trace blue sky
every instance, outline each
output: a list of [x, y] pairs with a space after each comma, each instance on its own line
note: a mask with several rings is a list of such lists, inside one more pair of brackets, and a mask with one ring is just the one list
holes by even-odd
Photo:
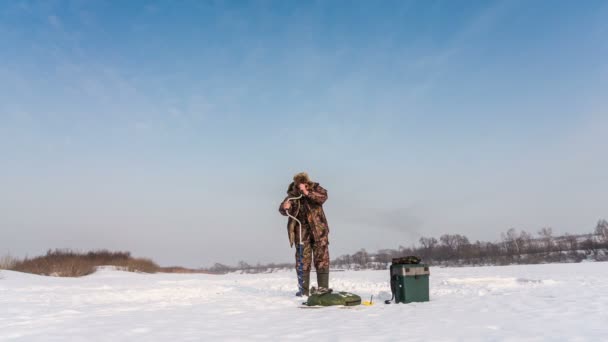
[[590, 232], [598, 218], [608, 216], [605, 133], [608, 126], [608, 3], [604, 1], [466, 1], [325, 1], [307, 2], [285, 1], [149, 1], [78, 1], [16, 2], [0, 3], [0, 230], [0, 253], [35, 255], [49, 248], [116, 248], [157, 259], [161, 264], [208, 265], [215, 261], [291, 261], [283, 219], [276, 210], [293, 173], [306, 170], [330, 192], [326, 208], [331, 227], [332, 255], [414, 244], [420, 236], [460, 233], [475, 239], [495, 240], [510, 227], [534, 232], [548, 225], [558, 232]]

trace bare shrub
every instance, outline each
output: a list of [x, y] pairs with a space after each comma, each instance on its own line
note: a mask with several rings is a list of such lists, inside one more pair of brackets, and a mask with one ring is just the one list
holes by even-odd
[[146, 258], [133, 258], [128, 260], [127, 261], [125, 267], [127, 271], [133, 272], [154, 273], [156, 272], [161, 268], [151, 260]]
[[10, 270], [16, 264], [17, 260], [9, 254], [6, 255], [1, 257], [0, 258], [0, 269]]
[[46, 255], [32, 258], [25, 258], [24, 260], [16, 262], [11, 269], [17, 271], [51, 276], [72, 277], [84, 276], [95, 272], [97, 266], [102, 266], [106, 265], [115, 266], [127, 271], [151, 273], [158, 271], [160, 267], [150, 259], [138, 258], [132, 258], [129, 252], [111, 252], [106, 250], [94, 251], [86, 253], [82, 253], [64, 249], [57, 249], [55, 250], [49, 250]]

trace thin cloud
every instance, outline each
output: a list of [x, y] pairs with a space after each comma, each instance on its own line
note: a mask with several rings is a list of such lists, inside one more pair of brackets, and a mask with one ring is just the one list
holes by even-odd
[[63, 27], [61, 20], [56, 16], [54, 15], [49, 15], [48, 18], [48, 22], [52, 28], [59, 30], [61, 30]]

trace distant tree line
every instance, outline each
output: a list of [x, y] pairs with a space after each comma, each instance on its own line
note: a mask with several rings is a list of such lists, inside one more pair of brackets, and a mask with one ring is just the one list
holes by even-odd
[[[575, 235], [567, 233], [556, 237], [551, 227], [546, 227], [533, 234], [523, 230], [519, 231], [514, 228], [509, 229], [501, 234], [500, 240], [496, 242], [470, 241], [468, 237], [460, 234], [445, 234], [438, 237], [422, 237], [411, 247], [400, 246], [396, 249], [383, 249], [373, 253], [368, 253], [364, 248], [352, 254], [347, 254], [338, 257], [331, 262], [332, 268], [343, 269], [386, 269], [394, 258], [410, 255], [415, 255], [421, 257], [424, 263], [437, 266], [467, 266], [490, 265], [527, 264], [565, 262], [580, 262], [584, 260], [597, 261], [608, 261], [608, 222], [604, 219], [600, 219], [592, 233]], [[293, 263], [263, 264], [250, 265], [242, 260], [236, 267], [217, 263], [213, 266], [204, 270], [213, 273], [221, 273], [234, 272], [249, 273], [272, 272], [278, 269], [290, 269], [294, 267]]]
[[294, 269], [294, 263], [275, 263], [263, 264], [259, 263], [252, 265], [244, 261], [239, 261], [237, 265], [235, 266], [226, 265], [221, 263], [216, 263], [212, 266], [208, 268], [202, 268], [201, 270], [208, 273], [223, 274], [232, 272], [245, 273], [270, 273], [278, 270], [285, 269]]
[[332, 267], [351, 269], [385, 269], [391, 262], [393, 258], [409, 255], [420, 256], [425, 264], [450, 266], [528, 264], [562, 262], [580, 262], [584, 260], [599, 261], [608, 261], [608, 221], [600, 219], [593, 233], [576, 235], [568, 234], [556, 237], [550, 227], [540, 229], [535, 235], [525, 231], [518, 231], [512, 228], [501, 234], [501, 239], [497, 242], [470, 241], [466, 236], [458, 234], [443, 234], [438, 239], [434, 237], [421, 237], [418, 241], [419, 245], [408, 247], [401, 246], [397, 249], [384, 249], [374, 253], [368, 253], [363, 249], [351, 255], [344, 255], [334, 259]]

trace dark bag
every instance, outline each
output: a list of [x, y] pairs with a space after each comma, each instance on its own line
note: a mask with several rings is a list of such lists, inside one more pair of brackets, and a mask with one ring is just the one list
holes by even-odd
[[331, 306], [335, 305], [352, 306], [361, 305], [361, 297], [355, 294], [347, 292], [326, 292], [324, 293], [319, 293], [311, 294], [308, 298], [306, 305], [309, 306]]

